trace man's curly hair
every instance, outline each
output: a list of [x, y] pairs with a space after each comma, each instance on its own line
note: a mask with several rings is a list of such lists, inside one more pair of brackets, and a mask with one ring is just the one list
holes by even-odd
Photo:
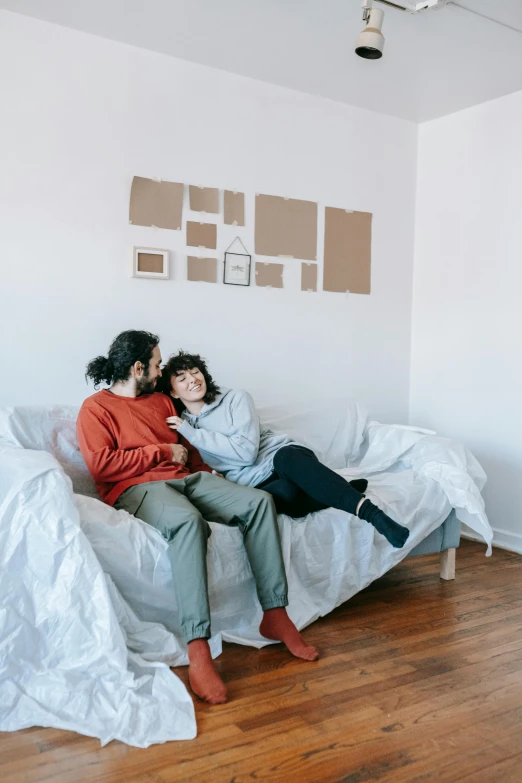
[[[214, 381], [208, 370], [205, 360], [199, 354], [191, 354], [180, 350], [178, 354], [173, 354], [162, 369], [162, 376], [159, 380], [157, 386], [157, 390], [162, 392], [168, 396], [171, 396], [171, 377], [178, 375], [182, 372], [196, 368], [200, 370], [206, 382], [207, 390], [203, 400], [207, 404], [213, 403], [220, 391], [220, 389]], [[180, 414], [185, 408], [181, 400], [175, 399], [175, 406]]]

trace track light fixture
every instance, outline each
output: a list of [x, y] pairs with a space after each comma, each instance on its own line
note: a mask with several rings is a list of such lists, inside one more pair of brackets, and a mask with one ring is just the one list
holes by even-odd
[[356, 44], [355, 53], [362, 58], [374, 60], [382, 57], [385, 39], [381, 32], [384, 17], [384, 13], [381, 9], [373, 8], [373, 0], [362, 0], [361, 4], [363, 9], [363, 19], [366, 23], [366, 28], [359, 34]]

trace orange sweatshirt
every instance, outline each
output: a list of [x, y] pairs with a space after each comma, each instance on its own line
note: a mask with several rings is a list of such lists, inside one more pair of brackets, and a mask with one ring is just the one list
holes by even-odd
[[[211, 468], [203, 462], [198, 451], [167, 425], [166, 418], [177, 414], [172, 401], [161, 392], [129, 398], [116, 395], [103, 389], [85, 400], [80, 410], [77, 422], [77, 432], [80, 449], [89, 470], [93, 477], [102, 500], [112, 506], [125, 489], [133, 485], [147, 482], [182, 478], [198, 471], [211, 472]], [[187, 465], [172, 461], [171, 443], [180, 443], [188, 449]]]

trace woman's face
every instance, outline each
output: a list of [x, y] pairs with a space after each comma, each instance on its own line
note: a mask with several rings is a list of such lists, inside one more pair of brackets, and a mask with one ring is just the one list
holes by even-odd
[[205, 397], [207, 390], [205, 379], [201, 371], [197, 368], [181, 371], [176, 375], [171, 375], [171, 384], [172, 396], [176, 399], [180, 399], [184, 404], [201, 401]]

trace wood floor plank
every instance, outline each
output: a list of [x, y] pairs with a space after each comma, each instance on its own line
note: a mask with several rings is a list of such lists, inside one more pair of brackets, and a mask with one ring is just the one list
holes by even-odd
[[[287, 775], [290, 780], [315, 780], [327, 758], [329, 771], [344, 776], [348, 757], [353, 765], [365, 764], [368, 758], [372, 758], [374, 774], [380, 776], [394, 772], [406, 765], [411, 766], [408, 775], [413, 774], [418, 756], [416, 749], [429, 737], [431, 742], [438, 732], [448, 735], [455, 726], [459, 726], [463, 715], [469, 716], [472, 721], [491, 713], [499, 696], [513, 703], [522, 704], [522, 690], [516, 697], [511, 695], [512, 686], [511, 682], [503, 689], [483, 688], [485, 692], [467, 699], [461, 704], [461, 697], [454, 695], [453, 706], [457, 705], [457, 709], [440, 711], [440, 715], [425, 712], [426, 707], [423, 703], [409, 715], [411, 726], [409, 731], [403, 729], [402, 723], [383, 726], [380, 718], [364, 721], [357, 726], [350, 724], [343, 726], [322, 725], [316, 738], [311, 733], [301, 732], [288, 737], [288, 743], [276, 746], [267, 756], [266, 749], [255, 755], [246, 755], [235, 749], [234, 754], [218, 754], [215, 760], [220, 771], [219, 779], [241, 781], [241, 770], [246, 767], [251, 780], [283, 780]], [[487, 764], [506, 756], [503, 749], [490, 745]], [[161, 771], [162, 777], [170, 779], [173, 769]], [[406, 708], [398, 717], [405, 721], [408, 712]], [[197, 773], [186, 780], [197, 781]], [[297, 777], [306, 771], [306, 777]], [[232, 756], [233, 762], [226, 764]]]
[[[522, 783], [522, 556], [495, 549], [492, 559], [484, 557], [484, 546], [465, 540], [457, 553], [457, 579], [453, 582], [440, 582], [438, 556], [408, 559], [341, 607], [303, 631], [307, 639], [321, 649], [321, 660], [308, 664], [292, 658], [279, 644], [258, 650], [226, 644], [217, 665], [229, 687], [230, 703], [213, 707], [197, 702], [198, 738], [139, 750], [114, 741], [104, 748], [94, 739], [55, 729], [34, 728], [0, 735], [0, 780], [4, 783], [147, 783], [249, 783], [267, 781], [286, 783], [421, 783]], [[186, 683], [186, 670], [179, 671]]]
[[492, 764], [474, 774], [463, 777], [454, 777], [452, 783], [459, 780], [459, 783], [496, 783], [500, 780], [504, 783], [520, 783], [521, 779], [522, 763], [522, 755], [518, 754], [506, 759]]

